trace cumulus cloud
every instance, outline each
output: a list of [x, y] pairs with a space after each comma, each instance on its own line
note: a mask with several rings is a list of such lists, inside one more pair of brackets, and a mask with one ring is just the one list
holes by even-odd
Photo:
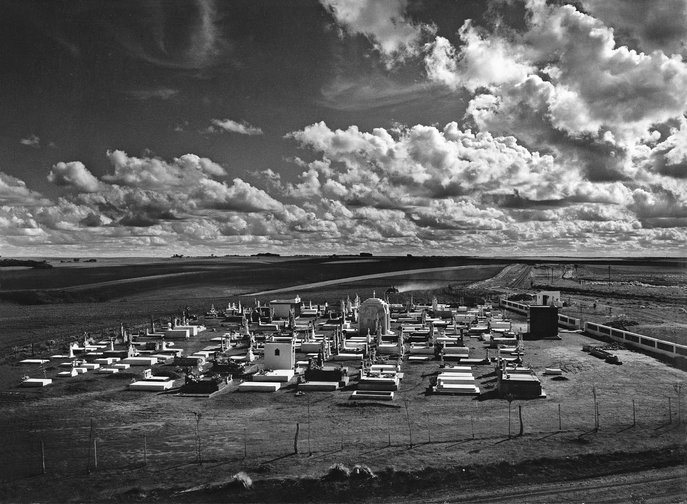
[[[617, 45], [613, 31], [596, 18], [578, 11], [572, 5], [550, 6], [539, 0], [530, 0], [527, 4], [529, 11], [526, 31], [506, 38], [497, 33], [479, 33], [467, 22], [461, 30], [462, 47], [456, 51], [446, 40], [438, 38], [426, 60], [428, 76], [454, 86], [460, 85], [472, 90], [482, 87], [489, 88], [489, 92], [476, 97], [467, 110], [480, 128], [491, 131], [502, 132], [522, 127], [537, 130], [555, 130], [576, 138], [587, 135], [598, 141], [610, 141], [622, 148], [632, 145], [645, 136], [652, 125], [665, 122], [680, 115], [687, 105], [687, 66], [679, 56], [669, 56], [660, 51], [645, 54]], [[483, 70], [478, 63], [484, 61], [496, 61], [500, 66], [493, 68], [488, 62]], [[472, 54], [475, 62], [475, 71], [469, 71]]]
[[148, 189], [166, 189], [178, 187], [187, 187], [196, 185], [202, 179], [209, 175], [214, 177], [226, 175], [225, 169], [221, 166], [207, 158], [202, 158], [194, 154], [187, 154], [168, 162], [158, 157], [149, 157], [141, 158], [130, 156], [125, 152], [120, 150], [106, 152], [108, 157], [114, 168], [114, 174], [102, 176], [104, 181], [121, 185], [138, 187]]
[[683, 0], [663, 0], [659, 2], [652, 0], [582, 0], [582, 4], [589, 13], [602, 21], [608, 26], [614, 28], [616, 35], [629, 45], [634, 44], [642, 51], [649, 52], [660, 50], [667, 54], [685, 54], [686, 49], [685, 44], [687, 37], [687, 2]]
[[407, 0], [400, 0], [391, 2], [370, 0], [320, 0], [321, 4], [331, 12], [337, 22], [347, 33], [365, 35], [372, 43], [375, 48], [389, 65], [415, 55], [419, 53], [422, 32], [429, 29], [411, 21], [406, 15]]
[[282, 205], [264, 191], [255, 187], [239, 178], [235, 178], [230, 186], [223, 182], [221, 183], [208, 179], [201, 180], [198, 188], [192, 194], [198, 205], [210, 208], [226, 210], [234, 210], [242, 212], [274, 211], [282, 209]]
[[208, 127], [207, 132], [212, 133], [217, 133], [226, 132], [235, 133], [252, 136], [255, 135], [262, 135], [263, 133], [262, 129], [251, 125], [245, 122], [240, 123], [230, 119], [211, 119], [212, 126]]
[[[687, 92], [687, 67], [676, 44], [682, 28], [669, 20], [664, 10], [647, 16], [668, 23], [664, 39], [653, 28], [644, 30], [638, 16], [622, 11], [620, 1], [581, 0], [586, 12], [564, 2], [528, 1], [492, 22], [468, 21], [455, 33], [441, 33], [408, 18], [406, 2], [320, 1], [345, 34], [366, 36], [388, 69], [376, 68], [368, 81], [356, 74], [337, 77], [322, 88], [319, 106], [350, 111], [374, 108], [375, 104], [399, 106], [426, 92], [455, 96], [457, 110], [466, 115], [446, 124], [396, 124], [378, 128], [347, 123], [335, 129], [323, 121], [303, 126], [284, 137], [303, 152], [279, 166], [240, 177], [229, 168], [193, 153], [178, 157], [132, 156], [118, 149], [106, 153], [112, 168], [98, 180], [80, 162], [56, 163], [48, 177], [53, 183], [71, 188], [64, 196], [50, 202], [15, 178], [0, 174], [0, 238], [4, 244], [73, 244], [84, 240], [133, 247], [178, 247], [200, 251], [212, 246], [241, 252], [265, 244], [285, 251], [328, 252], [361, 248], [386, 252], [471, 253], [489, 251], [560, 253], [652, 253], [681, 253], [687, 240]], [[207, 8], [199, 18], [210, 30], [206, 35], [192, 29], [188, 49], [212, 60], [217, 48], [217, 16], [212, 3], [201, 3]], [[213, 119], [204, 133], [263, 134], [259, 127], [229, 119]], [[424, 68], [424, 75], [397, 85], [391, 70], [407, 72]], [[493, 13], [513, 2], [493, 2]], [[188, 66], [186, 56], [168, 59]], [[644, 5], [643, 0], [629, 0], [629, 5]]]
[[458, 52], [445, 37], [436, 37], [435, 41], [426, 45], [428, 51], [424, 61], [429, 80], [440, 82], [452, 88], [463, 87], [474, 92], [477, 88], [522, 81], [534, 68], [509, 41], [498, 37], [491, 37], [481, 32], [468, 20], [459, 31], [459, 36], [462, 46]]
[[[378, 127], [369, 133], [352, 126], [345, 130], [332, 130], [321, 121], [289, 135], [303, 146], [321, 152], [326, 160], [339, 163], [342, 169], [333, 171], [329, 163], [311, 164], [301, 177], [311, 187], [316, 187], [315, 176], [319, 176], [316, 182], [334, 189], [330, 195], [354, 194], [371, 197], [373, 202], [394, 201], [403, 206], [418, 197], [442, 198], [479, 193], [511, 193], [515, 190], [532, 199], [543, 199], [568, 197], [574, 184], [582, 179], [579, 175], [555, 164], [552, 157], [529, 151], [512, 137], [494, 137], [490, 134], [460, 129], [455, 121], [442, 128], [418, 125], [403, 130], [396, 138], [387, 130]], [[302, 183], [296, 189], [305, 189]]]
[[78, 161], [72, 162], [60, 162], [54, 165], [46, 178], [51, 182], [60, 186], [66, 186], [78, 191], [85, 192], [96, 192], [100, 187], [100, 183], [96, 177], [86, 168], [84, 164]]
[[32, 206], [44, 203], [46, 200], [42, 198], [41, 194], [28, 188], [23, 180], [17, 178], [0, 171], [0, 204], [5, 205], [11, 205]]

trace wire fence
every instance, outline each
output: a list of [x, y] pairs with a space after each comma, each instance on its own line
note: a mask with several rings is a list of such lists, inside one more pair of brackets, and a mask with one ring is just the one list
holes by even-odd
[[591, 397], [586, 411], [572, 411], [563, 403], [534, 404], [529, 401], [498, 401], [498, 406], [490, 406], [491, 414], [485, 418], [476, 407], [457, 405], [454, 416], [436, 417], [430, 409], [410, 408], [406, 411], [402, 400], [386, 406], [380, 415], [362, 406], [344, 409], [358, 410], [340, 415], [308, 416], [304, 408], [284, 422], [275, 422], [278, 410], [250, 419], [236, 420], [241, 416], [232, 411], [203, 413], [190, 411], [174, 418], [132, 418], [132, 423], [118, 423], [108, 420], [107, 414], [95, 419], [46, 418], [33, 421], [5, 419], [0, 422], [3, 455], [0, 459], [0, 480], [10, 481], [46, 473], [68, 476], [106, 470], [164, 470], [186, 464], [221, 463], [258, 467], [297, 452], [325, 459], [341, 456], [358, 457], [388, 448], [414, 449], [430, 444], [443, 446], [441, 450], [462, 449], [492, 441], [520, 435], [522, 414], [522, 433], [535, 441], [556, 433], [581, 437], [597, 429], [619, 435], [630, 429], [650, 431], [654, 435], [664, 427], [667, 432], [672, 427], [685, 431], [686, 412], [675, 396], [640, 401], [607, 393], [595, 404]]

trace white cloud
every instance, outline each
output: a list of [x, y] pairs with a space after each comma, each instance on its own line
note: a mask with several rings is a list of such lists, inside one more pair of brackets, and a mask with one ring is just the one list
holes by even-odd
[[212, 133], [228, 132], [233, 133], [237, 133], [250, 136], [257, 135], [262, 135], [263, 133], [262, 128], [256, 127], [244, 122], [240, 123], [230, 119], [211, 119], [212, 126], [208, 127], [207, 132]]
[[405, 15], [407, 0], [388, 1], [366, 0], [320, 0], [321, 4], [331, 12], [338, 24], [351, 34], [360, 34], [367, 37], [388, 65], [418, 54], [420, 50], [420, 42], [423, 30], [432, 30], [412, 22]]
[[201, 180], [199, 186], [191, 195], [198, 206], [209, 208], [247, 212], [276, 211], [281, 209], [282, 205], [264, 191], [255, 187], [239, 178], [235, 178], [230, 186], [223, 182], [222, 183], [208, 179]]
[[660, 50], [667, 54], [685, 54], [685, 41], [687, 37], [687, 0], [582, 0], [582, 6], [595, 17], [601, 20], [608, 26], [614, 28], [617, 37], [621, 37], [628, 44], [636, 43], [640, 49], [646, 52]]
[[47, 178], [51, 182], [59, 186], [67, 186], [75, 190], [83, 192], [95, 192], [102, 186], [97, 178], [86, 168], [84, 164], [79, 161], [71, 162], [59, 162], [53, 166]]
[[11, 205], [15, 204], [21, 206], [33, 206], [42, 204], [47, 201], [42, 198], [41, 194], [28, 188], [23, 180], [17, 178], [7, 174], [0, 172], [0, 205], [10, 204]]
[[20, 144], [37, 149], [41, 147], [40, 140], [38, 136], [34, 134], [30, 134], [28, 137], [22, 138], [19, 140]]
[[520, 55], [517, 47], [507, 40], [481, 33], [468, 19], [459, 31], [461, 50], [457, 51], [447, 39], [439, 36], [434, 41], [426, 46], [427, 52], [424, 60], [428, 77], [432, 81], [440, 82], [452, 88], [463, 87], [473, 92], [478, 88], [522, 81], [535, 67], [526, 62], [524, 57]]
[[207, 158], [202, 158], [194, 154], [187, 154], [168, 162], [158, 157], [148, 157], [140, 158], [129, 156], [126, 152], [119, 150], [108, 151], [107, 155], [114, 168], [114, 174], [101, 177], [104, 181], [121, 185], [132, 186], [148, 189], [169, 189], [177, 187], [192, 187], [197, 185], [199, 181], [210, 175], [215, 177], [227, 174], [224, 168]]

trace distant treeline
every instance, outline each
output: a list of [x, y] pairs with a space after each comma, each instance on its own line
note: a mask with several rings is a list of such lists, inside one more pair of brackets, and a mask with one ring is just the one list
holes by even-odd
[[49, 269], [53, 267], [53, 266], [45, 261], [46, 260], [40, 261], [30, 260], [10, 259], [6, 258], [4, 259], [0, 259], [0, 267], [11, 267], [22, 266], [35, 268], [42, 269]]

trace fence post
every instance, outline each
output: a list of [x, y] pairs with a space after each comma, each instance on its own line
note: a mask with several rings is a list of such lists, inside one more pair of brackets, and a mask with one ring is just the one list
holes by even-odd
[[42, 438], [40, 442], [41, 446], [41, 450], [42, 468], [42, 474], [46, 474], [46, 470], [45, 457], [44, 442]]
[[294, 441], [294, 453], [297, 454], [298, 454], [298, 442], [299, 428], [299, 424], [297, 421], [296, 426], [296, 431]]
[[669, 424], [672, 424], [672, 412], [671, 397], [668, 397], [668, 401], [669, 417]]
[[89, 475], [91, 471], [90, 467], [91, 457], [91, 447], [93, 436], [93, 420], [91, 417], [90, 424], [89, 438], [88, 445], [87, 472]]
[[405, 408], [406, 414], [406, 419], [408, 427], [409, 435], [409, 445], [411, 449], [413, 446], [412, 435], [412, 431], [408, 410], [408, 399], [404, 399]]

